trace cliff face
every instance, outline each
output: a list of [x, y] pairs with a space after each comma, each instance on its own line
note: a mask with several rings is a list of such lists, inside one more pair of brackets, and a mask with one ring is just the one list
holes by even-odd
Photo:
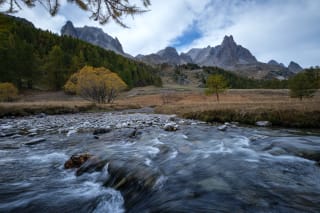
[[111, 50], [119, 54], [126, 56], [128, 56], [123, 50], [122, 46], [118, 39], [112, 37], [106, 33], [103, 32], [101, 28], [91, 27], [85, 26], [81, 28], [75, 28], [70, 20], [61, 28], [61, 35], [65, 35], [73, 37], [90, 43], [101, 47], [108, 50]]
[[295, 62], [291, 61], [288, 67], [289, 70], [295, 73], [302, 71], [303, 69], [300, 65]]
[[192, 49], [187, 53], [192, 59], [195, 64], [207, 66], [216, 66], [221, 67], [227, 69], [232, 69], [235, 65], [242, 64], [250, 64], [258, 62], [255, 57], [251, 54], [249, 50], [241, 46], [236, 44], [232, 36], [225, 36], [223, 41], [220, 46], [212, 47], [208, 46], [207, 48], [199, 49]]

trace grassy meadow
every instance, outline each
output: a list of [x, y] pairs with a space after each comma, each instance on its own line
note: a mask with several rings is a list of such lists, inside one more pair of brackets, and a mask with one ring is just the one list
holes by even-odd
[[295, 127], [316, 128], [320, 128], [320, 92], [317, 92], [313, 98], [300, 100], [289, 98], [289, 90], [268, 90], [264, 89], [244, 90], [228, 90], [220, 95], [220, 102], [217, 102], [214, 95], [208, 96], [204, 94], [202, 89], [195, 88], [167, 86], [162, 88], [152, 87], [142, 87], [133, 89], [120, 95], [113, 104], [94, 104], [75, 96], [70, 96], [66, 95], [62, 92], [25, 92], [17, 102], [5, 103], [0, 103], [0, 116], [20, 116], [43, 113], [50, 114], [75, 113], [82, 112], [108, 111], [148, 107], [153, 107], [156, 113], [173, 114], [186, 118], [202, 120], [208, 122], [228, 122], [235, 121], [246, 124], [253, 124], [257, 121], [262, 120], [266, 120], [271, 121], [273, 125], [278, 126]]

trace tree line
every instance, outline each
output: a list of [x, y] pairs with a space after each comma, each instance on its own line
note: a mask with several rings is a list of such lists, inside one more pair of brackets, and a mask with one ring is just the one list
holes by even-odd
[[201, 76], [203, 83], [207, 83], [206, 82], [207, 75], [217, 74], [223, 76], [223, 77], [228, 83], [228, 87], [231, 89], [284, 89], [288, 88], [288, 80], [284, 80], [272, 79], [268, 80], [262, 79], [256, 79], [244, 77], [218, 67], [203, 67], [204, 72], [204, 76]]
[[153, 85], [161, 86], [162, 82], [158, 74], [159, 70], [143, 63], [131, 60], [115, 53], [87, 43], [77, 39], [66, 36], [59, 36], [48, 31], [44, 31], [34, 28], [32, 24], [10, 16], [0, 14], [0, 82], [11, 82], [20, 89], [27, 88], [34, 88], [56, 90], [60, 90], [71, 75], [86, 65], [97, 67], [104, 67], [115, 72], [122, 78], [129, 88], [138, 86]]

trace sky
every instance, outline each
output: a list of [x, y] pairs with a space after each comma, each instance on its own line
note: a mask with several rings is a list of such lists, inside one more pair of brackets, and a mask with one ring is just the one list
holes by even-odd
[[[219, 45], [225, 35], [233, 35], [235, 42], [250, 50], [253, 55], [260, 61], [267, 62], [272, 59], [288, 65], [290, 61], [294, 61], [305, 67], [320, 65], [320, 0], [151, 0], [151, 5], [148, 12], [134, 17], [124, 17], [123, 21], [129, 26], [128, 30], [112, 22], [104, 25], [89, 19], [91, 13], [80, 10], [76, 5], [61, 0], [61, 6], [59, 12], [55, 17], [51, 17], [48, 12], [41, 5], [31, 9], [25, 8], [14, 15], [26, 18], [32, 22], [36, 27], [58, 33], [67, 20], [71, 20], [75, 27], [94, 26], [102, 28], [104, 32], [119, 39], [123, 47], [124, 51], [134, 56], [138, 54], [148, 54], [156, 52], [168, 46], [176, 47], [179, 52], [186, 52], [192, 48], [200, 48]], [[142, 5], [140, 0], [130, 0], [138, 5]]]

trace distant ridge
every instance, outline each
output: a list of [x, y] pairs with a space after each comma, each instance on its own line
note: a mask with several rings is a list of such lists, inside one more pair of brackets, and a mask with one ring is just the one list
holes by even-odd
[[67, 21], [65, 25], [61, 28], [61, 35], [65, 35], [73, 37], [101, 47], [108, 50], [111, 50], [117, 53], [127, 57], [133, 57], [124, 52], [121, 44], [117, 38], [112, 37], [106, 33], [105, 34], [101, 28], [86, 26], [85, 26], [81, 28], [75, 28], [72, 22], [71, 21]]
[[[226, 35], [221, 44], [214, 47], [208, 46], [204, 48], [191, 48], [188, 52], [179, 54], [174, 47], [167, 47], [155, 53], [147, 55], [142, 55], [140, 54], [135, 57], [136, 60], [144, 62], [151, 65], [165, 64], [174, 65], [179, 65], [191, 63], [201, 66], [211, 66], [223, 68], [223, 69], [233, 71], [241, 75], [252, 78], [263, 79], [286, 79], [295, 74], [303, 70], [303, 68], [297, 63], [292, 61], [287, 68], [283, 63], [279, 63], [275, 60], [271, 60], [267, 63], [259, 62], [253, 54], [246, 48], [236, 43], [232, 35]], [[71, 21], [69, 21], [61, 28], [61, 35], [66, 35], [71, 36], [101, 47], [105, 49], [110, 50], [129, 58], [133, 58], [132, 56], [124, 52], [121, 44], [118, 39], [112, 37], [106, 33], [100, 28], [86, 26], [79, 28], [74, 27]]]
[[178, 65], [190, 63], [196, 64], [202, 66], [213, 66], [222, 68], [228, 70], [237, 72], [242, 75], [259, 79], [264, 78], [270, 78], [285, 79], [302, 70], [301, 66], [294, 62], [290, 63], [289, 67], [285, 67], [282, 63], [279, 63], [274, 60], [271, 60], [267, 63], [259, 62], [250, 51], [235, 42], [232, 35], [228, 36], [225, 36], [221, 44], [214, 47], [209, 46], [204, 48], [194, 48], [185, 53], [178, 54], [175, 48], [171, 47], [168, 47], [153, 54], [147, 55], [139, 55], [135, 58], [149, 64], [161, 64], [165, 63], [173, 65]]

